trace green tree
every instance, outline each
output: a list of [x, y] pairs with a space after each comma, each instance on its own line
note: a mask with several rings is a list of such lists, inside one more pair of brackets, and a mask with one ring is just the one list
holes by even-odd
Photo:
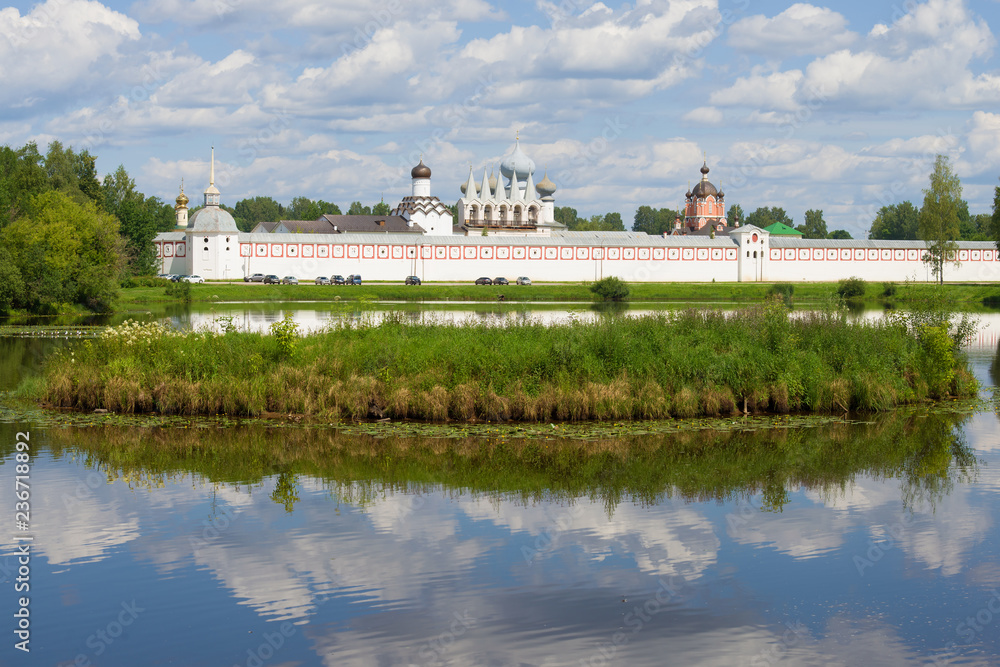
[[621, 214], [616, 212], [610, 212], [604, 215], [603, 221], [605, 228], [609, 230], [626, 231], [622, 220]]
[[1000, 186], [996, 186], [994, 194], [993, 208], [990, 227], [991, 231], [991, 235], [997, 246], [998, 250], [1000, 250]]
[[944, 266], [950, 254], [957, 254], [957, 239], [959, 235], [959, 211], [961, 203], [962, 187], [958, 176], [954, 174], [947, 157], [940, 154], [936, 156], [934, 169], [930, 176], [930, 187], [924, 190], [924, 200], [919, 217], [919, 237], [928, 245], [923, 260], [931, 265], [933, 274], [938, 278], [939, 283], [943, 283]]
[[745, 221], [745, 215], [740, 204], [733, 204], [727, 212], [727, 224], [730, 226], [736, 226], [737, 221], [742, 225]]
[[125, 242], [126, 254], [128, 261], [128, 273], [132, 275], [149, 275], [155, 273], [156, 267], [155, 249], [153, 239], [162, 225], [165, 205], [157, 198], [148, 199], [136, 189], [135, 181], [128, 174], [123, 165], [120, 165], [113, 174], [106, 175], [101, 190], [101, 207], [118, 219], [120, 233]]
[[576, 226], [578, 219], [577, 209], [570, 207], [554, 207], [554, 217], [555, 221], [562, 224], [571, 229]]
[[259, 222], [277, 222], [281, 220], [285, 210], [283, 206], [271, 197], [262, 196], [239, 200], [234, 207], [234, 218], [240, 231], [250, 232]]
[[777, 222], [784, 224], [790, 227], [795, 226], [792, 220], [787, 214], [783, 208], [777, 207], [760, 207], [746, 217], [746, 224], [751, 224], [761, 228], [764, 228]]
[[992, 237], [990, 230], [992, 218], [990, 214], [986, 213], [971, 215], [967, 221], [960, 220], [960, 240], [977, 241], [989, 241]]
[[94, 311], [107, 312], [117, 295], [120, 277], [125, 261], [125, 250], [117, 218], [89, 202], [78, 203], [65, 192], [50, 190], [33, 197], [28, 213], [8, 225], [0, 234], [0, 245], [6, 249], [12, 265], [16, 267], [22, 280], [21, 295], [13, 305], [33, 312], [50, 313], [60, 310], [61, 304], [80, 304]]
[[376, 204], [372, 208], [372, 215], [386, 216], [391, 213], [391, 207], [382, 200]]
[[595, 282], [591, 284], [590, 291], [604, 301], [626, 301], [629, 297], [630, 291], [628, 284], [616, 277], [611, 276]]
[[42, 158], [34, 142], [30, 142], [23, 147], [15, 150], [7, 146], [0, 147], [0, 229], [23, 215], [28, 208], [33, 197], [49, 188], [47, 175], [42, 165]]
[[341, 215], [342, 213], [341, 209], [335, 203], [327, 202], [321, 199], [317, 200], [316, 204], [320, 211], [320, 215], [330, 214], [333, 215]]
[[368, 206], [363, 205], [360, 201], [353, 201], [350, 206], [347, 215], [372, 215], [371, 208]]
[[877, 214], [869, 230], [868, 238], [878, 240], [917, 240], [919, 224], [919, 211], [910, 201], [905, 201], [898, 204], [883, 206]]
[[674, 223], [679, 213], [673, 209], [667, 208], [658, 209], [645, 205], [639, 207], [636, 211], [632, 228], [633, 231], [644, 232], [651, 235], [660, 236], [665, 232], [670, 232], [674, 227]]
[[830, 232], [828, 236], [829, 239], [846, 240], [852, 239], [851, 234], [845, 230], [841, 229], [837, 229]]
[[321, 209], [315, 201], [303, 196], [299, 196], [292, 199], [290, 205], [284, 210], [288, 220], [302, 220], [306, 221], [313, 220], [317, 220], [323, 213]]
[[811, 209], [806, 211], [804, 224], [795, 228], [802, 233], [802, 238], [809, 239], [824, 239], [828, 237], [827, 227], [824, 219], [822, 210], [817, 210]]

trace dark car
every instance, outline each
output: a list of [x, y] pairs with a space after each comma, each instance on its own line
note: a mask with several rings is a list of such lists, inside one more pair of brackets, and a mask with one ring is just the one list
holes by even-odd
[[188, 277], [187, 274], [175, 274], [169, 279], [173, 282], [180, 282], [184, 281], [184, 279]]
[[491, 285], [493, 281], [488, 277], [480, 277], [475, 280], [475, 285]]
[[267, 274], [263, 279], [263, 284], [280, 284], [280, 279], [277, 275], [271, 274]]
[[261, 282], [264, 280], [265, 274], [261, 273], [256, 273], [249, 276], [244, 277], [244, 282]]
[[530, 278], [529, 278], [525, 276], [522, 276], [517, 278], [516, 283], [518, 285], [530, 285], [532, 284]]
[[346, 282], [347, 285], [362, 285], [362, 278], [360, 274], [357, 275], [353, 274], [347, 277]]
[[344, 277], [340, 275], [333, 275], [330, 280], [333, 285], [344, 285], [345, 281]]
[[331, 283], [330, 279], [324, 276], [319, 276], [314, 281], [316, 285], [330, 285]]
[[410, 285], [420, 285], [421, 281], [419, 277], [411, 275], [406, 277], [403, 284]]
[[502, 277], [498, 277], [494, 279], [493, 280], [493, 284], [496, 285], [509, 285], [509, 282], [506, 278]]

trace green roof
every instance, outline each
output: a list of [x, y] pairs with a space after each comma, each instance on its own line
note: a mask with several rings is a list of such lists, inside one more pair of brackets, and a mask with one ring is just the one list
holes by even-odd
[[768, 232], [772, 235], [783, 236], [794, 236], [801, 239], [802, 234], [797, 230], [784, 224], [779, 222], [776, 222], [764, 228]]

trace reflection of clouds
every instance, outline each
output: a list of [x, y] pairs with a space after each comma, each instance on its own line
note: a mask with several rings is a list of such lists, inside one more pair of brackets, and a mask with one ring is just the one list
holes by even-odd
[[536, 558], [543, 558], [552, 553], [561, 540], [570, 541], [590, 557], [598, 560], [612, 553], [626, 553], [633, 557], [642, 573], [664, 575], [681, 575], [686, 579], [695, 578], [715, 562], [720, 543], [710, 522], [699, 513], [679, 503], [666, 501], [661, 506], [642, 508], [628, 503], [616, 507], [613, 517], [609, 518], [604, 504], [586, 499], [577, 499], [573, 506], [553, 507], [544, 505], [526, 506], [507, 502], [498, 504], [475, 500], [462, 502], [462, 511], [471, 518], [488, 521], [511, 532], [523, 532], [542, 538]]

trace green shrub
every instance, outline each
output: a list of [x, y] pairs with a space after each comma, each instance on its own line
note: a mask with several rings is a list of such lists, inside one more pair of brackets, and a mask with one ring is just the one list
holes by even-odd
[[769, 296], [778, 295], [782, 296], [787, 300], [792, 297], [794, 290], [794, 285], [786, 282], [784, 283], [775, 283], [770, 286], [767, 293]]
[[590, 291], [605, 301], [627, 301], [630, 293], [628, 284], [616, 277], [612, 276], [595, 282], [590, 287]]
[[887, 298], [895, 296], [897, 292], [897, 285], [893, 282], [883, 282], [882, 296]]
[[179, 299], [189, 304], [192, 300], [191, 291], [191, 283], [184, 281], [180, 281], [176, 282], [170, 282], [165, 289], [165, 295], [171, 298]]
[[860, 299], [864, 297], [867, 289], [867, 284], [865, 280], [857, 277], [848, 278], [840, 280], [837, 289], [837, 294], [844, 299]]

